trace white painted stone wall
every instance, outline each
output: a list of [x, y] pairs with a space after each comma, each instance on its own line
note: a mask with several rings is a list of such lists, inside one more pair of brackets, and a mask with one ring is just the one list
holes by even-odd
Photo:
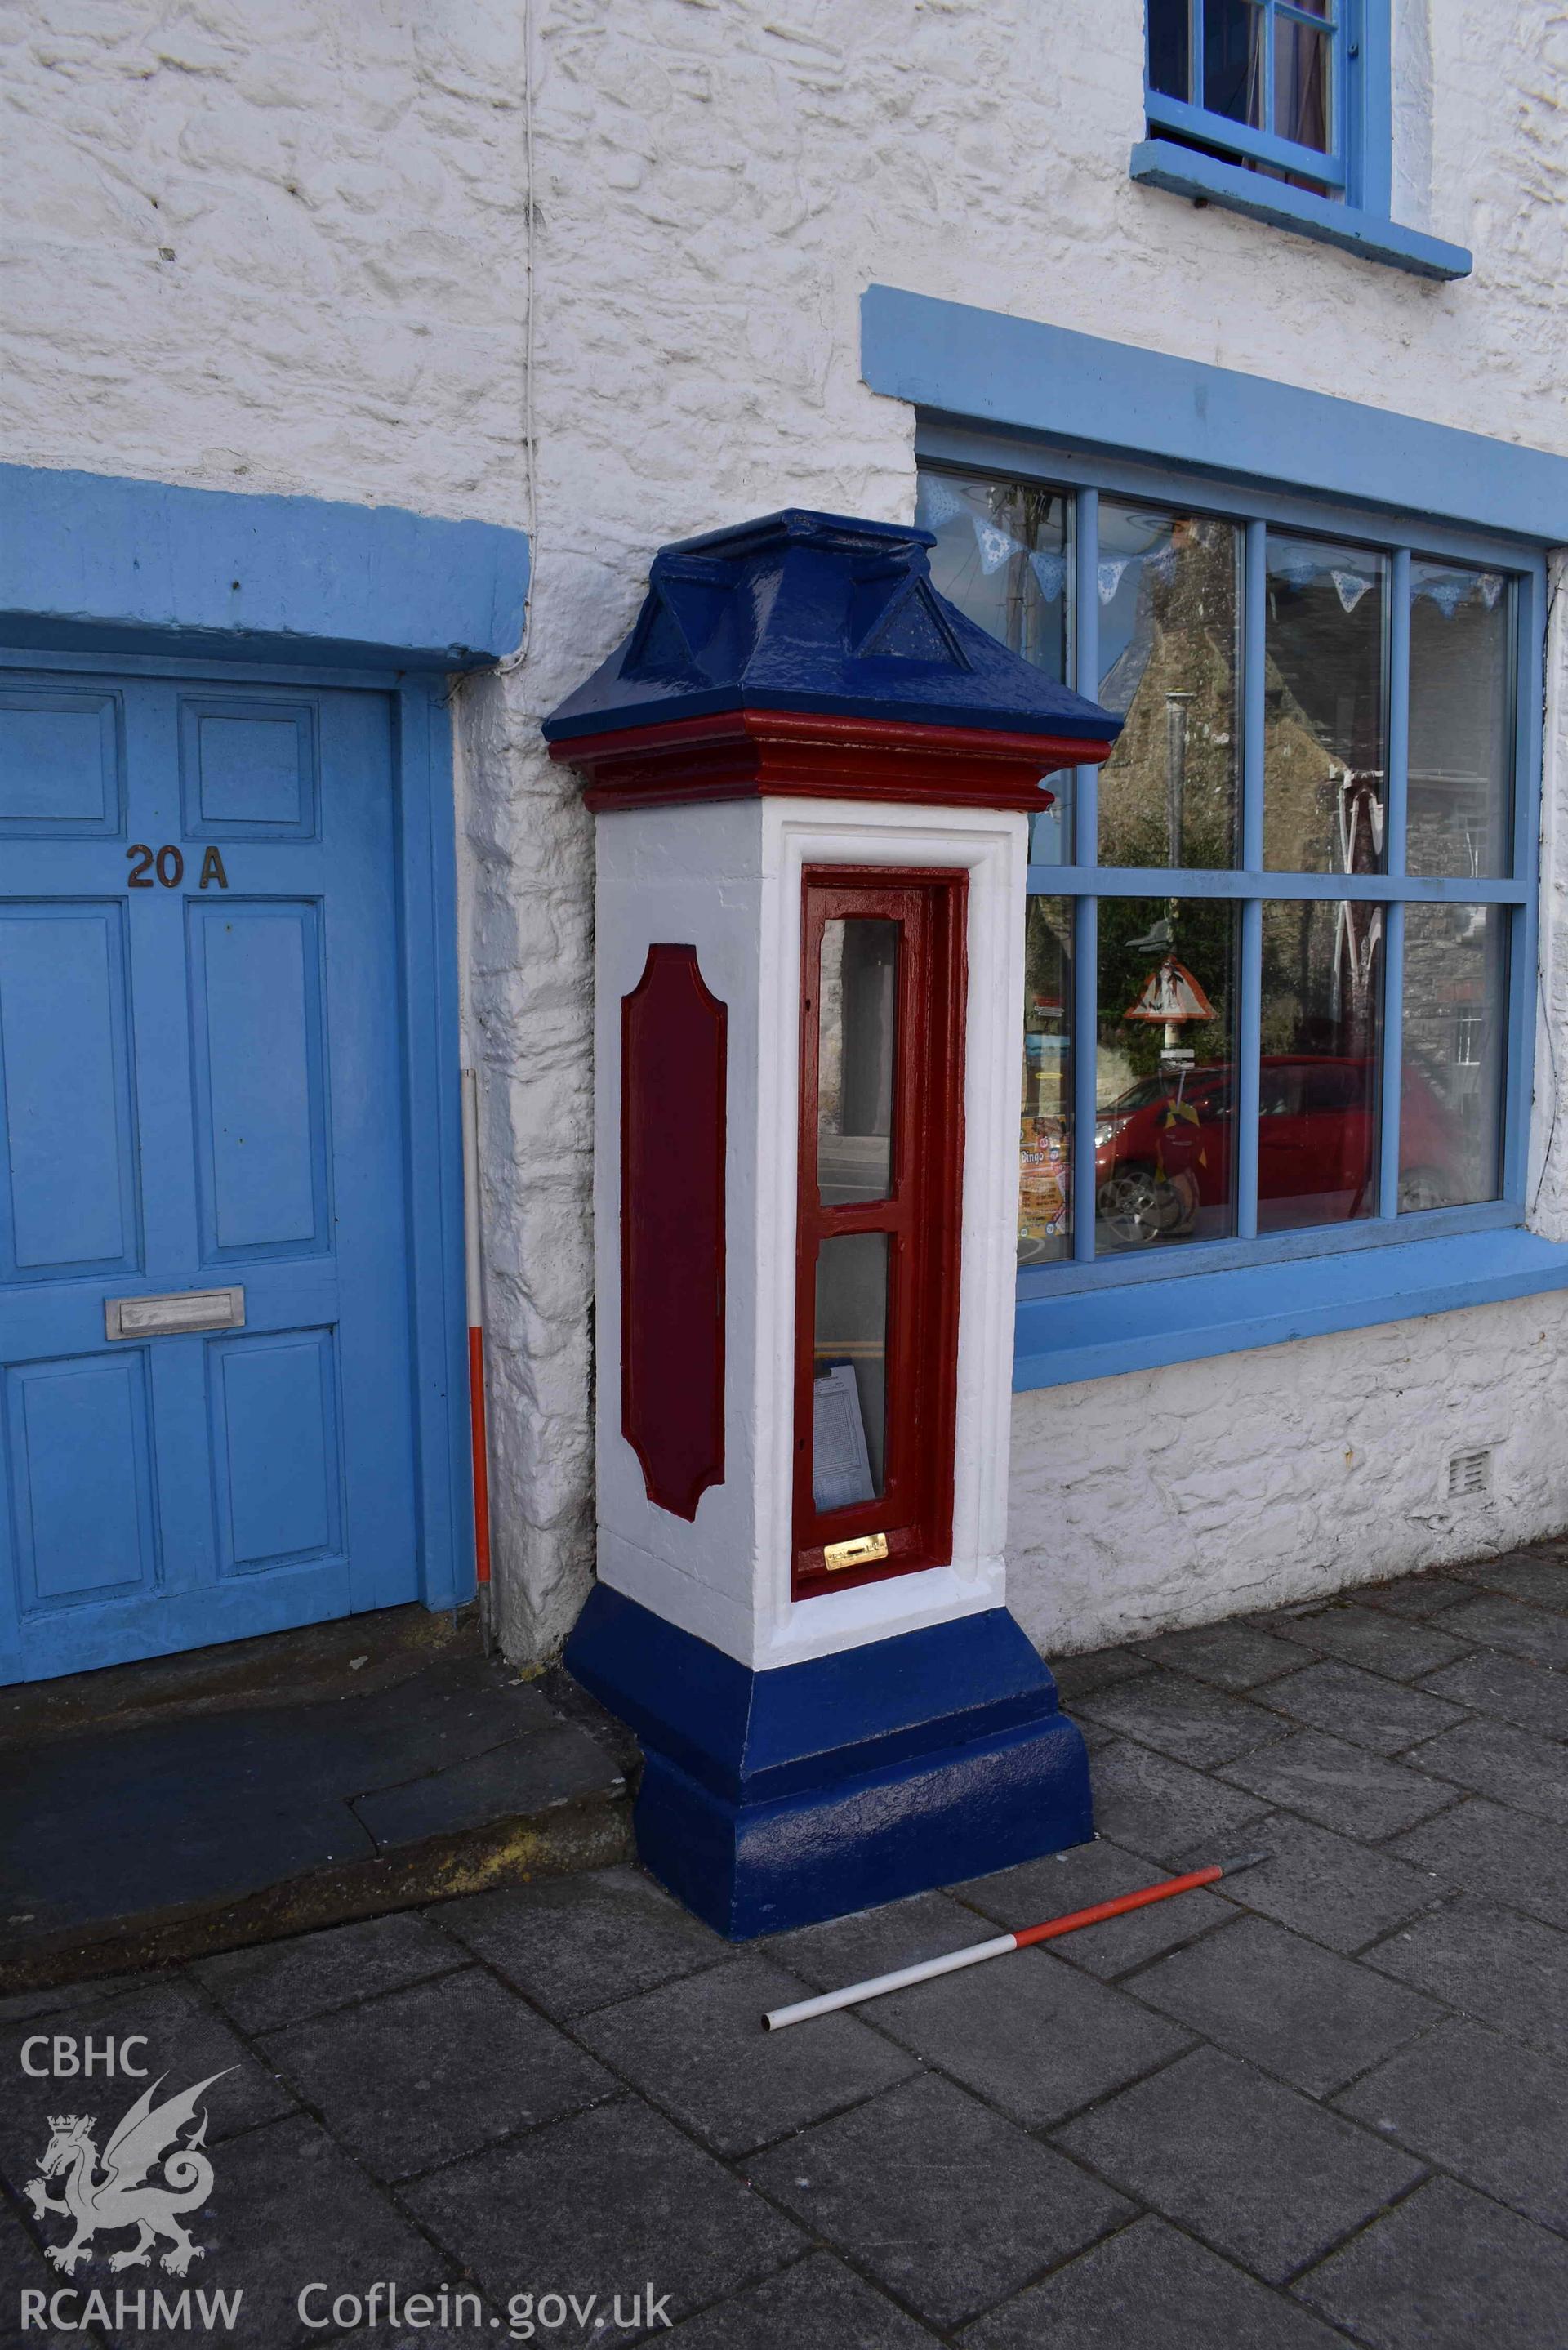
[[[540, 1654], [569, 1627], [590, 1576], [590, 842], [573, 782], [542, 756], [536, 720], [625, 630], [659, 543], [790, 501], [898, 519], [913, 510], [913, 417], [859, 383], [857, 300], [874, 279], [1281, 379], [1449, 423], [1565, 451], [1568, 24], [1553, 0], [1397, 0], [1396, 183], [1402, 217], [1476, 249], [1474, 278], [1438, 286], [1130, 183], [1126, 159], [1141, 130], [1141, 0], [533, 0], [537, 587], [526, 662], [460, 694], [462, 879], [469, 1045], [483, 1065], [498, 1587], [512, 1652]], [[524, 432], [525, 0], [14, 0], [0, 17], [2, 458], [213, 484], [355, 497], [519, 523], [529, 510]], [[1563, 1308], [1501, 1307], [1022, 1399], [1015, 1408], [1013, 1605], [1055, 1647], [1089, 1646], [1126, 1623], [1189, 1620], [1274, 1597], [1568, 1523], [1554, 1399]], [[1558, 682], [1548, 795], [1546, 1027], [1568, 1065], [1568, 768]], [[1494, 1521], [1425, 1522], [1450, 1429], [1470, 1434], [1480, 1406], [1508, 1419]], [[1537, 1149], [1541, 1228], [1568, 1237], [1568, 1139], [1555, 1124], [1544, 1048]]]

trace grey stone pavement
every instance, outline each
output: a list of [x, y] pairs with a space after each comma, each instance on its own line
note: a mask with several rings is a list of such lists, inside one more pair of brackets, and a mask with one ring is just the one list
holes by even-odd
[[[208, 2095], [214, 2185], [190, 2284], [245, 2289], [237, 2343], [369, 2340], [401, 2350], [508, 2339], [511, 2297], [532, 2294], [536, 2343], [670, 2341], [680, 2350], [1323, 2350], [1345, 2341], [1380, 2350], [1565, 2350], [1568, 2334], [1568, 1545], [1543, 1545], [1486, 1563], [1065, 1662], [1058, 1679], [1092, 1745], [1098, 1843], [862, 1916], [732, 1950], [629, 1866], [558, 1878], [0, 2006], [1, 2321], [24, 2286], [57, 2285], [21, 2195], [58, 2106], [119, 2117], [130, 2084], [18, 2081], [26, 2035], [146, 2033], [151, 2063], [176, 2085], [232, 2067]], [[1233, 1882], [776, 2036], [759, 2029], [763, 2008], [1151, 1882], [1175, 1866], [1262, 1846], [1274, 1858]], [[307, 2328], [295, 2312], [302, 2284], [359, 2296], [378, 2279], [410, 2293], [468, 2291], [460, 2324]], [[104, 2289], [171, 2284], [157, 2269], [111, 2277], [101, 2257], [75, 2282]], [[552, 2294], [600, 2297], [586, 2333]], [[130, 2324], [102, 2337], [126, 2345], [170, 2339]]]

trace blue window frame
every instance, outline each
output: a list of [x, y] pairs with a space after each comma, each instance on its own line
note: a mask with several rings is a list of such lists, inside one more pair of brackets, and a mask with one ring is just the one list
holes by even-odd
[[[1055, 779], [1059, 806], [1031, 821], [1031, 935], [1050, 929], [1044, 966], [1031, 965], [1024, 1039], [1018, 1385], [1034, 1386], [1553, 1285], [1568, 1274], [1523, 1226], [1532, 1060], [1543, 567], [1539, 552], [1518, 539], [1158, 471], [1137, 461], [1010, 444], [935, 420], [922, 426], [919, 520], [937, 533], [932, 571], [941, 589], [1028, 656], [1126, 712], [1123, 762]], [[1118, 1229], [1106, 1204], [1123, 1141], [1148, 1130], [1137, 1156], [1162, 1186], [1141, 1230]], [[1184, 569], [1199, 604], [1160, 636]]]
[[1472, 258], [1465, 249], [1392, 222], [1392, 85], [1390, 0], [1147, 0], [1146, 140], [1134, 151], [1131, 174], [1139, 181], [1235, 210], [1426, 276], [1452, 278], [1469, 274]]

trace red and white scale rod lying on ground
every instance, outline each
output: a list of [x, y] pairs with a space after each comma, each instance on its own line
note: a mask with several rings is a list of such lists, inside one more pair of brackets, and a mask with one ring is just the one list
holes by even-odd
[[1200, 1868], [1117, 1897], [1112, 1899], [830, 1992], [775, 2009], [763, 2017], [766, 2029], [777, 2030], [1034, 1945], [1216, 1882], [1272, 1857], [1269, 1852], [1259, 1851]]

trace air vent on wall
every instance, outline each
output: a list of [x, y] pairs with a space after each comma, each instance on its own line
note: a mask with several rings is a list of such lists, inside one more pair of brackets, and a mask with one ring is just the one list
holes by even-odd
[[1493, 1451], [1489, 1446], [1455, 1453], [1448, 1461], [1447, 1484], [1448, 1497], [1451, 1500], [1486, 1495], [1491, 1492]]

